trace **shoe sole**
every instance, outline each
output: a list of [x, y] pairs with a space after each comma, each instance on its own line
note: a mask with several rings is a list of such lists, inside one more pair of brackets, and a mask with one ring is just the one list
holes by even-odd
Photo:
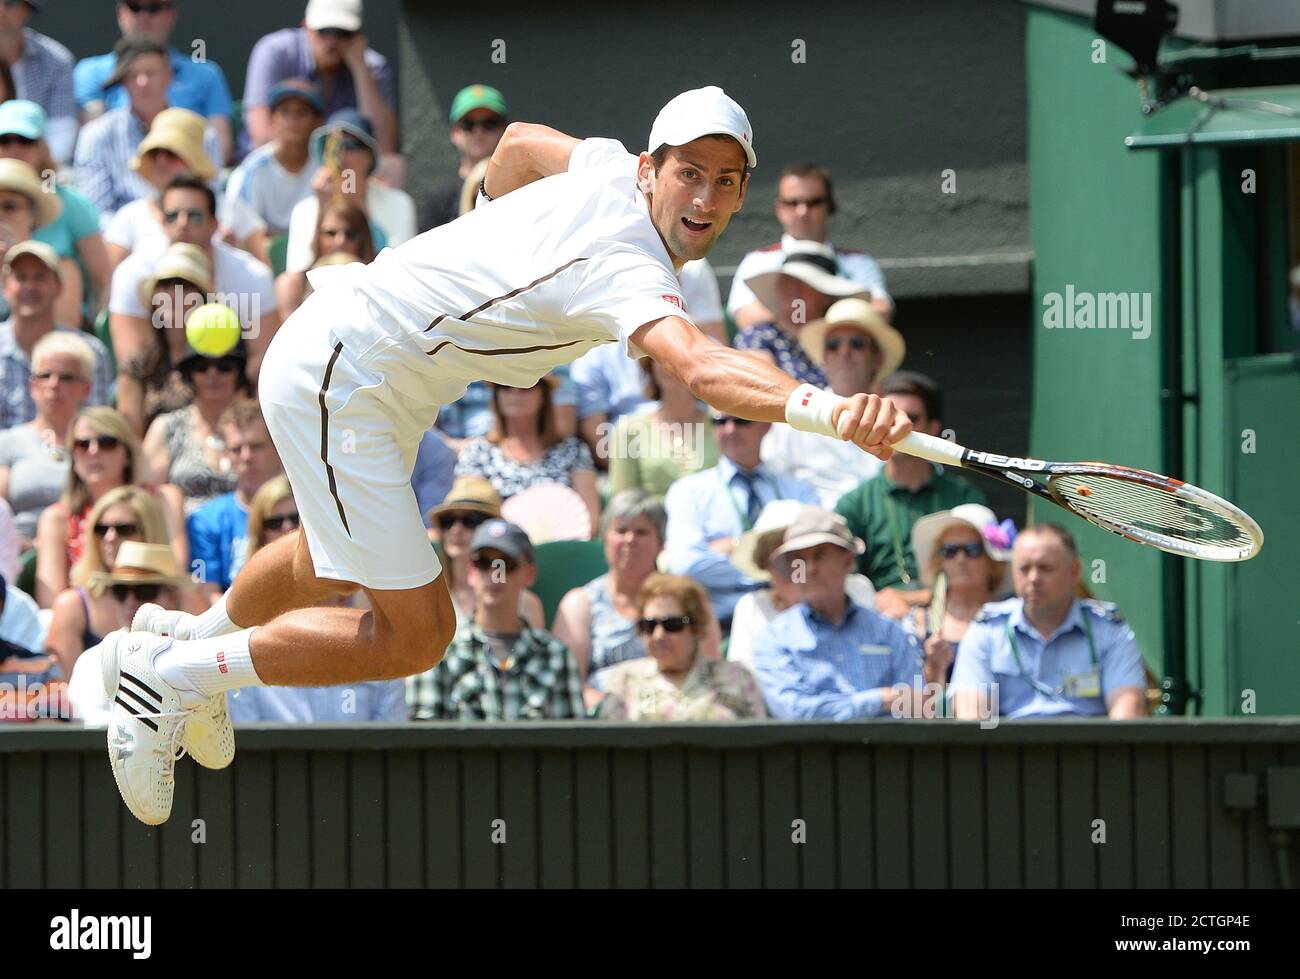
[[[121, 656], [118, 650], [122, 637], [118, 636], [101, 644], [101, 667], [104, 686], [111, 706], [114, 704], [120, 682], [120, 670]], [[117, 768], [113, 763], [111, 738], [117, 722], [116, 718], [110, 718], [106, 740], [106, 748], [109, 754], [110, 766], [119, 795], [133, 816], [146, 825], [160, 825], [168, 820], [166, 816], [160, 819], [148, 819], [141, 816], [131, 802], [119, 776]]]

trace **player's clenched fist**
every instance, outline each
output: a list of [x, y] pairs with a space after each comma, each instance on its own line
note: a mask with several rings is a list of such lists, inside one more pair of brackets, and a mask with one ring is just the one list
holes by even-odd
[[794, 428], [853, 442], [866, 451], [885, 461], [892, 455], [892, 445], [906, 437], [912, 431], [911, 420], [890, 401], [873, 394], [857, 394], [847, 399], [804, 383], [790, 394], [786, 409], [787, 422]]

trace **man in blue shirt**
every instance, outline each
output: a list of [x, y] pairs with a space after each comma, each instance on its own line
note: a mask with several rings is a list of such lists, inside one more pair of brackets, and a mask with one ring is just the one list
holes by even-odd
[[790, 578], [799, 588], [800, 602], [774, 617], [753, 643], [755, 670], [771, 713], [779, 719], [844, 721], [874, 716], [908, 716], [916, 709], [914, 690], [922, 686], [920, 646], [896, 622], [849, 599], [844, 585], [864, 544], [851, 533], [843, 516], [809, 508], [788, 529], [771, 559], [785, 564]]
[[950, 687], [958, 719], [986, 719], [998, 714], [1011, 718], [1071, 714], [1126, 719], [1145, 715], [1146, 677], [1142, 656], [1132, 630], [1111, 604], [1076, 598], [1082, 568], [1073, 535], [1055, 523], [1039, 523], [1022, 530], [1013, 545], [1012, 566], [1017, 597], [984, 606], [960, 641]]
[[202, 594], [210, 605], [227, 590], [247, 556], [247, 530], [248, 512], [253, 497], [263, 484], [283, 471], [281, 462], [256, 401], [241, 398], [228, 407], [219, 419], [217, 429], [225, 443], [225, 454], [238, 481], [235, 491], [218, 497], [198, 509], [188, 520], [192, 569]]
[[47, 140], [52, 156], [59, 162], [70, 161], [76, 135], [77, 118], [73, 87], [73, 56], [65, 46], [27, 26], [28, 22], [40, 5], [34, 0], [19, 3], [7, 2], [0, 6], [0, 61], [9, 66], [15, 90], [9, 97], [31, 101], [39, 105], [48, 117]]
[[[193, 50], [183, 52], [168, 46], [179, 15], [174, 0], [120, 0], [116, 5], [117, 22], [123, 37], [134, 36], [150, 38], [165, 46], [171, 65], [171, 78], [167, 88], [167, 103], [172, 106], [186, 108], [206, 118], [218, 135], [222, 158], [216, 162], [219, 167], [230, 158], [232, 135], [232, 99], [223, 70], [196, 45]], [[76, 65], [72, 75], [76, 99], [85, 122], [109, 110], [125, 107], [130, 101], [125, 87], [119, 83], [106, 86], [117, 67], [117, 54], [110, 52], [82, 59]]]
[[771, 473], [761, 464], [760, 445], [771, 426], [712, 411], [710, 417], [721, 456], [717, 466], [679, 478], [670, 487], [664, 500], [668, 519], [665, 551], [669, 572], [694, 578], [709, 591], [710, 600], [724, 632], [728, 631], [736, 603], [742, 595], [762, 585], [742, 573], [729, 560], [741, 535], [751, 528], [764, 506], [776, 499], [790, 499], [815, 505], [818, 501], [815, 489], [796, 477]]

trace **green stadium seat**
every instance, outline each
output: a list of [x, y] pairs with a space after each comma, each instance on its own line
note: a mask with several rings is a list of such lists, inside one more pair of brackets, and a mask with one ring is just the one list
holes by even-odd
[[36, 566], [37, 551], [33, 548], [22, 554], [20, 571], [17, 580], [12, 584], [33, 598], [36, 597]]
[[110, 379], [117, 375], [117, 364], [109, 324], [110, 312], [106, 307], [96, 316], [93, 326], [93, 335], [104, 344], [108, 351], [108, 363]]
[[274, 236], [269, 242], [268, 251], [273, 276], [278, 276], [286, 270], [287, 256], [288, 234]]
[[550, 627], [561, 599], [571, 589], [584, 584], [606, 573], [608, 569], [603, 550], [603, 540], [597, 539], [588, 541], [554, 541], [538, 545], [535, 549], [537, 579], [532, 589], [542, 601], [545, 623]]

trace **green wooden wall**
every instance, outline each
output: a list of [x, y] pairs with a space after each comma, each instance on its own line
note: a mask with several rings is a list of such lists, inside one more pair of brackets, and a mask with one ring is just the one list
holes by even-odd
[[1166, 719], [1135, 722], [1021, 722], [986, 730], [957, 722], [686, 725], [377, 725], [353, 729], [305, 726], [241, 728], [234, 766], [214, 773], [181, 761], [173, 817], [159, 829], [138, 824], [119, 801], [99, 731], [39, 728], [0, 730], [0, 887], [130, 888], [185, 887], [1159, 887], [1278, 887], [1279, 871], [1262, 796], [1250, 811], [1224, 806], [1229, 776], [1255, 775], [1262, 788], [1270, 768], [1300, 779], [1300, 721]]

